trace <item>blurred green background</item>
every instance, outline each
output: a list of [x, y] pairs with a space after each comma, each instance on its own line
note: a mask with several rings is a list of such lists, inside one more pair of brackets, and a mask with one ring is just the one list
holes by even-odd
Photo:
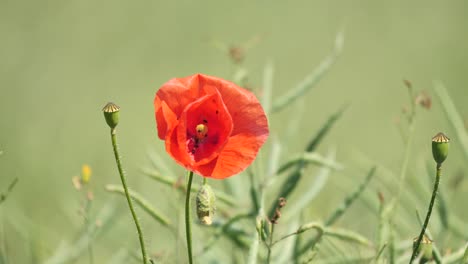
[[[399, 175], [404, 146], [395, 121], [409, 100], [402, 79], [410, 79], [416, 91], [425, 90], [432, 95], [433, 80], [440, 80], [444, 83], [462, 116], [468, 117], [468, 94], [466, 88], [468, 81], [468, 1], [245, 1], [23, 1], [1, 0], [0, 5], [0, 149], [4, 152], [0, 159], [0, 190], [4, 190], [12, 179], [17, 176], [20, 182], [0, 209], [4, 240], [12, 257], [12, 263], [27, 263], [31, 243], [39, 245], [41, 258], [49, 257], [62, 241], [74, 236], [83, 222], [77, 212], [81, 197], [71, 186], [71, 177], [80, 173], [82, 164], [89, 164], [93, 170], [92, 185], [95, 192], [96, 210], [108, 201], [116, 201], [122, 210], [110, 232], [96, 244], [96, 257], [103, 262], [119, 247], [137, 247], [134, 228], [122, 197], [107, 193], [101, 188], [107, 183], [119, 183], [107, 128], [100, 109], [110, 100], [121, 106], [121, 122], [118, 127], [120, 144], [131, 187], [139, 191], [163, 211], [170, 212], [173, 205], [164, 198], [171, 191], [156, 184], [141, 175], [138, 169], [149, 163], [147, 152], [157, 152], [180, 177], [185, 172], [166, 156], [162, 142], [157, 138], [152, 101], [157, 88], [170, 78], [187, 76], [198, 72], [231, 79], [236, 68], [226, 53], [214, 44], [241, 45], [257, 37], [257, 43], [248, 50], [242, 66], [248, 70], [248, 82], [254, 91], [261, 91], [263, 70], [268, 61], [273, 61], [275, 70], [273, 96], [278, 97], [293, 87], [315, 68], [332, 50], [336, 34], [342, 30], [345, 38], [343, 51], [336, 63], [320, 83], [297, 102], [305, 106], [293, 140], [284, 141], [283, 158], [302, 150], [304, 145], [331, 113], [344, 105], [349, 105], [344, 115], [318, 150], [324, 152], [331, 147], [337, 148], [337, 160], [346, 166], [345, 170], [335, 174], [327, 191], [313, 207], [314, 218], [324, 217], [343, 197], [347, 191], [343, 185], [358, 186], [353, 177], [363, 178], [366, 170], [373, 164], [384, 166]], [[443, 114], [439, 102], [433, 97], [433, 107], [429, 112], [418, 107], [415, 136], [410, 165], [431, 160], [429, 139], [439, 131], [445, 131], [454, 142], [447, 164], [447, 175], [463, 172], [467, 164], [456, 144], [455, 134]], [[152, 251], [170, 250], [163, 237], [169, 234], [140, 212]], [[362, 206], [355, 206], [342, 224], [368, 234], [366, 224], [375, 223], [375, 218]], [[291, 107], [270, 117], [272, 136], [281, 141], [290, 119], [298, 116], [297, 108]], [[461, 185], [465, 195], [455, 197], [452, 202], [460, 217], [467, 222], [468, 213], [460, 208], [467, 197], [468, 184], [464, 180]], [[408, 218], [415, 230], [411, 236], [417, 233], [417, 221]], [[424, 211], [427, 203], [422, 203], [420, 211]]]

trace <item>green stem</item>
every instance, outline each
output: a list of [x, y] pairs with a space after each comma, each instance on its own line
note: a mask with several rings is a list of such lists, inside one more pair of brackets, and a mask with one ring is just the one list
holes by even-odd
[[191, 226], [191, 222], [190, 201], [190, 196], [193, 177], [193, 172], [189, 170], [188, 175], [188, 179], [186, 191], [185, 215], [186, 234], [187, 246], [187, 250], [188, 254], [189, 264], [193, 264], [192, 253], [192, 243]]
[[147, 262], [147, 256], [146, 249], [144, 243], [143, 233], [133, 206], [132, 201], [130, 197], [126, 181], [125, 174], [122, 167], [121, 160], [118, 150], [116, 138], [116, 132], [115, 128], [111, 129], [111, 137], [115, 158], [117, 165], [122, 184], [124, 189], [126, 198], [133, 218], [134, 220], [139, 237], [139, 240], [141, 248], [143, 260], [143, 263], [146, 264]]
[[89, 262], [90, 264], [94, 264], [94, 256], [92, 246], [92, 235], [90, 231], [90, 212], [92, 201], [92, 200], [87, 197], [85, 197], [86, 201], [85, 210], [85, 229], [88, 236], [88, 248]]
[[270, 263], [271, 254], [272, 252], [273, 240], [273, 236], [275, 224], [272, 223], [271, 226], [271, 230], [269, 244], [267, 248], [268, 248], [267, 261], [268, 264]]
[[409, 263], [411, 264], [414, 259], [416, 258], [420, 244], [427, 228], [432, 211], [432, 210], [435, 200], [437, 194], [438, 186], [440, 181], [441, 171], [441, 164], [437, 164], [436, 173], [436, 179], [434, 185], [433, 191], [430, 203], [424, 223], [421, 231], [414, 247], [412, 255]]

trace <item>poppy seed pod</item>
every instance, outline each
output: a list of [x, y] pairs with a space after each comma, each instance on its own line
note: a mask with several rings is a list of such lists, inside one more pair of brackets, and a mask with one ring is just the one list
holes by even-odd
[[207, 184], [203, 184], [200, 188], [197, 194], [196, 199], [196, 209], [198, 218], [201, 223], [205, 225], [211, 225], [213, 220], [213, 217], [215, 209], [215, 199], [216, 201], [215, 195], [211, 187]]
[[119, 121], [119, 115], [120, 107], [111, 102], [110, 102], [106, 104], [102, 110], [104, 112], [104, 116], [107, 123], [111, 129], [114, 129], [117, 125]]
[[438, 165], [442, 164], [447, 157], [449, 148], [449, 143], [450, 139], [447, 136], [440, 132], [432, 138], [432, 148], [433, 156], [435, 161]]
[[413, 241], [413, 250], [417, 250], [418, 254], [421, 254], [421, 258], [420, 263], [425, 263], [431, 260], [432, 260], [433, 247], [432, 246], [433, 241], [429, 239], [426, 235], [424, 235], [419, 246], [419, 249], [415, 249], [416, 245], [416, 242], [418, 238], [415, 238]]

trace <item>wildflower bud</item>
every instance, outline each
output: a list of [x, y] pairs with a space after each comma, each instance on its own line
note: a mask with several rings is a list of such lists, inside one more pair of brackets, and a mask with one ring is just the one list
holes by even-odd
[[421, 256], [420, 263], [425, 263], [431, 260], [432, 258], [432, 243], [433, 241], [429, 239], [426, 235], [424, 235], [419, 246], [419, 249], [415, 249], [417, 240], [418, 240], [418, 237], [416, 237], [413, 241], [413, 250], [417, 250], [417, 254], [419, 255], [420, 254]]
[[205, 225], [211, 225], [212, 223], [214, 213], [215, 209], [215, 199], [216, 201], [215, 195], [211, 187], [207, 184], [203, 184], [200, 188], [197, 194], [196, 199], [196, 209], [198, 218], [201, 223]]
[[435, 162], [440, 166], [447, 157], [449, 148], [449, 143], [450, 139], [442, 133], [439, 133], [433, 137], [432, 140], [432, 149], [433, 155]]
[[104, 116], [107, 123], [111, 129], [114, 129], [117, 125], [119, 121], [119, 113], [120, 107], [111, 102], [107, 103], [102, 110], [104, 112]]
[[83, 184], [87, 184], [89, 181], [91, 177], [92, 171], [90, 166], [85, 164], [85, 165], [82, 166], [81, 179], [81, 181]]

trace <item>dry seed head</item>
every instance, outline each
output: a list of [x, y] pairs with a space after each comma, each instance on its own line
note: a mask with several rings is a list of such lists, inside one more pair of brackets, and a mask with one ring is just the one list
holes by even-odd
[[286, 199], [284, 197], [280, 197], [278, 200], [278, 204], [275, 210], [275, 214], [273, 216], [270, 221], [271, 221], [272, 224], [277, 224], [279, 219], [281, 216], [281, 210], [286, 204]]

